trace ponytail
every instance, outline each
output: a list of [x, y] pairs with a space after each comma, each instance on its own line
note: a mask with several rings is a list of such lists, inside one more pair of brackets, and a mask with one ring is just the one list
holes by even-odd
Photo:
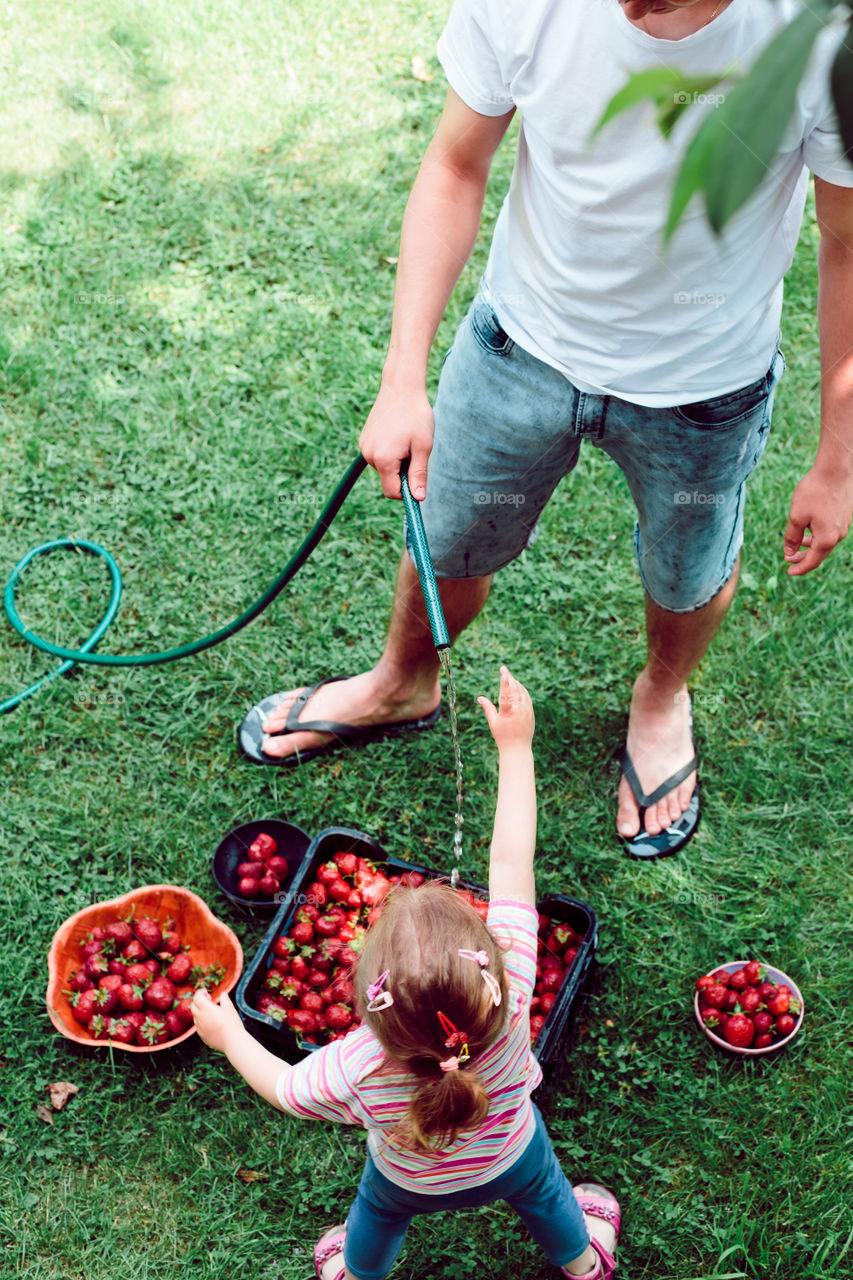
[[415, 1089], [409, 1105], [405, 1127], [400, 1136], [406, 1145], [420, 1152], [429, 1152], [449, 1146], [456, 1140], [459, 1131], [475, 1127], [485, 1121], [489, 1108], [488, 1096], [476, 1072], [469, 1066], [451, 1071], [434, 1073], [439, 1064], [433, 1060], [433, 1069], [428, 1076], [422, 1077]]

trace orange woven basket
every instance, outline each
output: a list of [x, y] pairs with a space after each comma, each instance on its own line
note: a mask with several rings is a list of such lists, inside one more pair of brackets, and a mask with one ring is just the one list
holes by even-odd
[[95, 925], [103, 926], [117, 918], [149, 916], [162, 924], [168, 919], [173, 919], [175, 929], [189, 948], [194, 963], [203, 966], [218, 964], [225, 965], [225, 978], [211, 993], [214, 998], [233, 989], [239, 980], [243, 965], [243, 952], [239, 941], [231, 929], [215, 917], [205, 902], [193, 892], [174, 885], [151, 885], [134, 890], [120, 897], [84, 908], [65, 921], [55, 934], [48, 957], [49, 978], [46, 999], [47, 1010], [54, 1027], [68, 1039], [91, 1048], [116, 1048], [135, 1053], [149, 1053], [172, 1048], [196, 1034], [193, 1026], [182, 1035], [164, 1043], [150, 1046], [130, 1045], [106, 1039], [94, 1039], [75, 1019], [67, 996], [63, 994], [71, 974], [81, 963], [81, 944]]

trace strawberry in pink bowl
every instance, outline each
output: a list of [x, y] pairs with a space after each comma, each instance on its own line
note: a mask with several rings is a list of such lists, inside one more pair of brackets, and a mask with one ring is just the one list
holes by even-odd
[[789, 1044], [803, 1024], [804, 1008], [801, 991], [788, 975], [759, 960], [728, 962], [701, 976], [695, 984], [694, 1013], [697, 1023], [711, 1043], [734, 1053], [746, 1056], [760, 1056], [772, 1053]]

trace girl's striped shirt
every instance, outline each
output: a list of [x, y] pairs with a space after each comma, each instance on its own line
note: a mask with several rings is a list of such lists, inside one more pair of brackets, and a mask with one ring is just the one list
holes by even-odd
[[530, 1048], [529, 1005], [535, 982], [538, 919], [534, 906], [501, 898], [490, 902], [487, 925], [498, 940], [512, 943], [503, 955], [508, 991], [508, 1022], [503, 1035], [475, 1060], [476, 1069], [490, 1100], [489, 1114], [478, 1128], [460, 1133], [451, 1147], [427, 1154], [410, 1150], [397, 1143], [393, 1132], [405, 1117], [415, 1078], [405, 1071], [375, 1073], [384, 1061], [383, 1049], [366, 1025], [317, 1051], [281, 1073], [276, 1090], [279, 1103], [286, 1112], [301, 1117], [363, 1125], [368, 1131], [368, 1149], [379, 1171], [397, 1185], [425, 1194], [438, 1194], [482, 1184], [503, 1174], [519, 1159], [535, 1132], [530, 1095], [543, 1077]]

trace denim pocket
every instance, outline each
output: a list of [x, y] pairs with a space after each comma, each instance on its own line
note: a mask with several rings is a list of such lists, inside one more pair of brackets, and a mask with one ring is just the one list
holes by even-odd
[[492, 307], [480, 297], [473, 305], [469, 313], [472, 331], [480, 346], [489, 353], [503, 357], [509, 356], [514, 348], [515, 343], [502, 328]]
[[737, 391], [703, 401], [674, 407], [673, 411], [676, 416], [689, 425], [703, 429], [718, 429], [735, 425], [751, 415], [766, 399], [770, 388], [771, 376], [767, 374], [756, 381]]

